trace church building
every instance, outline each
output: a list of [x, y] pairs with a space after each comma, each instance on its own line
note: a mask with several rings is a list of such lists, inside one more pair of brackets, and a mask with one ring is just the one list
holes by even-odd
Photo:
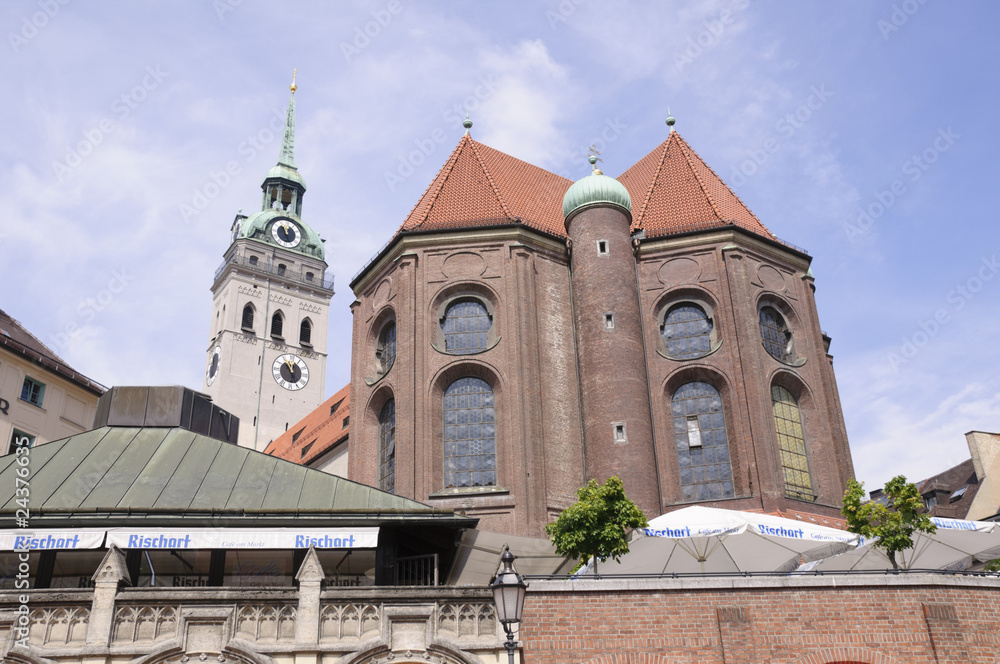
[[390, 242], [350, 284], [354, 293], [349, 478], [422, 502], [479, 517], [481, 529], [540, 537], [546, 524], [575, 500], [575, 491], [588, 480], [620, 475], [628, 495], [651, 517], [690, 504], [835, 519], [853, 469], [827, 338], [820, 326], [808, 253], [772, 234], [671, 126], [667, 138], [615, 179], [596, 168], [576, 183], [475, 141], [468, 130]]

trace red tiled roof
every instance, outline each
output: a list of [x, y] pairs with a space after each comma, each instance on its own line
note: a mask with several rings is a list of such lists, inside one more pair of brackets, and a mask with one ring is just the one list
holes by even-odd
[[564, 222], [561, 211], [562, 199], [572, 181], [491, 148], [465, 135], [402, 225], [400, 231], [471, 227], [509, 223], [512, 218], [519, 218], [523, 224], [552, 235], [565, 238]]
[[303, 465], [307, 465], [349, 436], [349, 425], [347, 421], [350, 409], [350, 385], [348, 384], [269, 444], [264, 452], [270, 455]]
[[770, 239], [775, 239], [773, 235], [709, 166], [690, 147], [675, 130], [666, 140], [617, 178], [628, 190], [632, 200], [633, 230], [644, 229], [648, 238], [700, 228], [733, 224]]
[[[403, 231], [477, 227], [509, 223], [516, 217], [528, 226], [558, 237], [566, 237], [561, 205], [564, 196], [572, 181], [493, 149], [465, 135], [399, 229]], [[707, 165], [674, 130], [666, 140], [617, 178], [628, 189], [632, 202], [633, 230], [643, 229], [649, 237], [734, 224], [769, 239], [777, 239], [708, 165]]]

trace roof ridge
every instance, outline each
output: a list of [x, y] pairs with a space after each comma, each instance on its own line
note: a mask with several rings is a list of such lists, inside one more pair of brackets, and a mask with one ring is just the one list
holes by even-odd
[[[463, 135], [451, 154], [448, 160], [429, 185], [406, 217], [400, 230], [407, 230], [407, 226], [417, 226], [427, 219], [442, 190], [444, 185], [454, 168], [463, 147], [467, 139], [471, 140], [468, 135]], [[411, 225], [410, 219], [420, 206], [427, 200], [429, 195], [429, 201], [420, 221]]]
[[645, 213], [650, 201], [658, 179], [666, 159], [669, 148], [670, 137], [668, 135], [668, 139], [664, 142], [665, 146], [662, 154], [658, 162], [645, 197], [642, 203], [638, 217], [638, 223], [637, 228], [643, 228], [642, 223]]
[[714, 199], [714, 198], [692, 162], [689, 152], [694, 154], [718, 179], [718, 176], [686, 143], [678, 132], [671, 132], [672, 135], [676, 134], [681, 148], [681, 152], [697, 182], [702, 191], [716, 215], [719, 222], [723, 221], [724, 217]]
[[[761, 228], [769, 234], [773, 238], [777, 238], [772, 231], [766, 226], [761, 221], [756, 215], [736, 193], [692, 147], [678, 134], [678, 138], [689, 151], [696, 156], [701, 163], [708, 169], [730, 193], [743, 208], [757, 223]], [[714, 209], [717, 210], [714, 199], [709, 192], [705, 191]], [[701, 185], [701, 179], [694, 168], [692, 167], [696, 177]], [[720, 214], [720, 220], [725, 220], [724, 216]]]
[[497, 198], [507, 218], [513, 217], [506, 202], [500, 193], [496, 183], [489, 169], [486, 165], [477, 148], [478, 143], [470, 137], [469, 142], [472, 148], [474, 156], [485, 174], [492, 190]]

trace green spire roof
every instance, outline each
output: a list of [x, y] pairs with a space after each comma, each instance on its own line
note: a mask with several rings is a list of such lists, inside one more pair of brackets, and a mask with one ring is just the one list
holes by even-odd
[[278, 162], [276, 166], [272, 167], [268, 172], [265, 178], [265, 183], [270, 179], [276, 178], [286, 180], [300, 185], [302, 189], [306, 190], [306, 185], [304, 180], [297, 170], [294, 158], [295, 128], [295, 92], [297, 88], [294, 82], [294, 73], [291, 88], [291, 94], [287, 109], [286, 116]]

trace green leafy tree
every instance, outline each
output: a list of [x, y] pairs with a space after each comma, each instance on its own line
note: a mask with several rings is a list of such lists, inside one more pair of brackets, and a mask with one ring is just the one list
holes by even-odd
[[629, 530], [648, 526], [646, 516], [625, 494], [623, 484], [619, 477], [613, 475], [602, 486], [592, 479], [577, 492], [578, 501], [562, 512], [556, 520], [546, 526], [546, 531], [556, 548], [557, 553], [585, 562], [593, 557], [596, 574], [598, 559], [612, 558], [617, 561], [629, 551], [626, 537]]
[[918, 531], [934, 533], [937, 529], [927, 514], [923, 513], [923, 501], [916, 485], [907, 482], [905, 477], [901, 475], [893, 478], [885, 486], [884, 491], [888, 504], [877, 501], [866, 501], [862, 483], [850, 479], [843, 501], [842, 513], [847, 521], [847, 530], [874, 541], [874, 545], [884, 551], [894, 569], [899, 569], [895, 554], [913, 547], [913, 534]]

